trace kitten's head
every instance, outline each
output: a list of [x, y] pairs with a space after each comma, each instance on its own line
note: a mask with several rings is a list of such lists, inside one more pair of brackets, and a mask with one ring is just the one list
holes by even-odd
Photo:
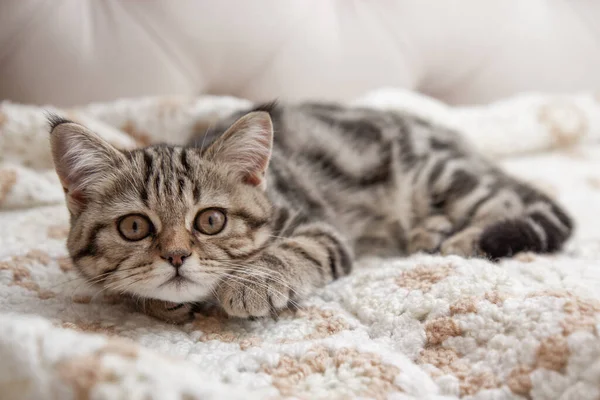
[[265, 174], [271, 154], [273, 129], [269, 115], [264, 112], [253, 112], [242, 117], [206, 150], [159, 145], [131, 151], [120, 151], [80, 124], [58, 119], [52, 119], [51, 148], [56, 170], [64, 189], [71, 218], [71, 226], [67, 246], [75, 265], [88, 280], [100, 284], [108, 290], [176, 302], [199, 300], [208, 296], [227, 271], [243, 268], [244, 260], [257, 253], [266, 243], [270, 234], [271, 205], [265, 194]]

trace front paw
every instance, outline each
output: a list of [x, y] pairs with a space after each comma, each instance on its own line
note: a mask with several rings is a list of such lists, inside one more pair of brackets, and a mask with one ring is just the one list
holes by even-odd
[[253, 317], [262, 317], [275, 314], [280, 310], [286, 308], [290, 299], [290, 290], [284, 285], [275, 281], [272, 277], [266, 274], [257, 276], [250, 274], [232, 274], [223, 280], [217, 290], [217, 297], [221, 306], [226, 313], [231, 316], [244, 318]]
[[141, 306], [142, 311], [148, 315], [166, 322], [174, 324], [183, 324], [194, 319], [194, 315], [193, 304], [189, 303], [176, 303], [153, 299], [146, 299]]

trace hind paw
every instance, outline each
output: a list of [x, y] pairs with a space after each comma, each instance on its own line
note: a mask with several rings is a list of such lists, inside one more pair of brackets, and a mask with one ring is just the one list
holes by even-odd
[[524, 218], [520, 219], [509, 219], [496, 222], [483, 227], [469, 227], [446, 240], [441, 247], [441, 254], [453, 254], [467, 257], [474, 256], [481, 256], [495, 260], [513, 256], [522, 252], [551, 253], [561, 249], [570, 234], [570, 230], [556, 226], [550, 225], [539, 218]]
[[558, 231], [554, 231], [545, 229], [534, 221], [530, 219], [515, 219], [502, 221], [487, 227], [481, 236], [478, 245], [487, 256], [493, 259], [497, 259], [514, 256], [515, 254], [526, 251], [541, 253], [547, 253], [555, 251], [559, 249], [567, 237]]

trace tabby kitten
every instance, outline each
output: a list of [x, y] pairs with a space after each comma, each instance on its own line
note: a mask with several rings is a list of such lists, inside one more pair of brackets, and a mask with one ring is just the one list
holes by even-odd
[[293, 305], [317, 287], [350, 273], [355, 257], [430, 252], [496, 259], [522, 251], [551, 252], [559, 250], [574, 228], [570, 219], [551, 199], [506, 174], [474, 152], [456, 133], [408, 114], [324, 104], [308, 104], [281, 106], [272, 104], [232, 115], [209, 131], [196, 136], [187, 147], [159, 145], [129, 151], [118, 150], [81, 125], [58, 118], [51, 118], [51, 146], [56, 170], [64, 188], [71, 217], [71, 227], [67, 246], [74, 263], [88, 281], [100, 284], [107, 290], [144, 299], [145, 312], [168, 321], [183, 322], [191, 316], [193, 303], [214, 300], [232, 317], [266, 316]]

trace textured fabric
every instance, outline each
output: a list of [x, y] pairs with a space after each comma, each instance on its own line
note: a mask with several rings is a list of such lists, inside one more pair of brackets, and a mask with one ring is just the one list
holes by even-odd
[[[481, 260], [419, 255], [403, 259], [363, 260], [351, 276], [337, 281], [310, 297], [296, 313], [286, 312], [276, 321], [269, 319], [251, 321], [227, 319], [217, 314], [199, 315], [193, 323], [173, 327], [135, 312], [120, 300], [85, 284], [72, 269], [64, 244], [68, 228], [67, 211], [51, 164], [43, 109], [4, 102], [0, 106], [0, 270], [0, 390], [3, 399], [226, 398], [334, 398], [453, 399], [464, 396], [475, 399], [597, 399], [600, 395], [600, 230], [597, 210], [600, 198], [600, 100], [590, 95], [555, 96], [522, 96], [480, 108], [449, 108], [435, 101], [403, 91], [381, 90], [356, 101], [376, 107], [406, 109], [464, 130], [480, 150], [500, 160], [507, 170], [539, 187], [560, 201], [574, 216], [579, 229], [563, 253], [551, 256], [524, 254], [498, 264]], [[93, 105], [71, 110], [55, 110], [90, 127], [112, 142], [123, 147], [159, 141], [184, 142], [192, 130], [204, 129], [215, 116], [249, 105], [247, 101], [228, 98], [148, 98]]]
[[110, 101], [119, 97], [166, 95], [228, 94], [263, 101], [277, 97], [291, 100], [322, 98], [345, 101], [382, 85], [414, 89], [455, 104], [484, 103], [524, 91], [566, 92], [580, 90], [600, 90], [600, 2], [587, 0], [556, 0], [534, 1], [512, 0], [411, 1], [403, 0], [373, 1], [332, 0], [227, 0], [213, 1], [179, 0], [126, 1], [122, 0], [1, 0], [0, 10], [0, 98], [29, 103], [71, 106], [92, 101]]

